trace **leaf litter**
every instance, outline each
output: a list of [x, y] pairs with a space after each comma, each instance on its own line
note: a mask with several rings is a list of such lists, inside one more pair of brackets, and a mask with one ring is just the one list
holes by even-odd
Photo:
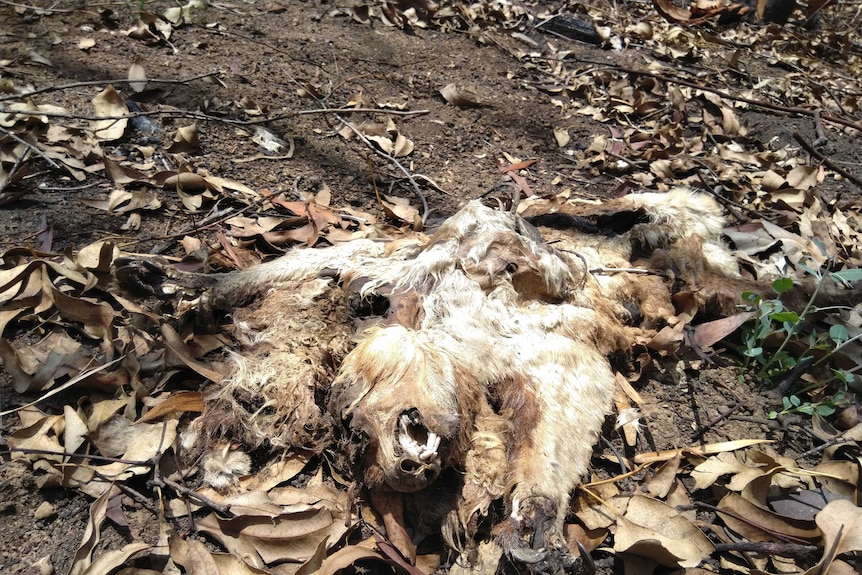
[[[67, 398], [61, 410], [31, 406], [16, 410], [21, 423], [3, 439], [16, 457], [31, 461], [40, 487], [56, 485], [78, 489], [96, 500], [70, 573], [147, 572], [140, 566], [154, 560], [190, 572], [283, 573], [334, 573], [364, 560], [399, 571], [432, 573], [443, 556], [405, 561], [406, 544], [372, 515], [357, 517], [343, 482], [327, 465], [293, 449], [260, 465], [233, 494], [189, 487], [204, 470], [184, 458], [183, 435], [201, 411], [200, 383], [220, 380], [219, 353], [231, 343], [225, 334], [207, 335], [179, 321], [183, 312], [132, 302], [111, 277], [130, 256], [110, 241], [99, 241], [74, 253], [54, 254], [14, 248], [3, 253], [0, 286], [0, 356], [17, 392]], [[495, 41], [520, 63], [519, 82], [547, 93], [559, 111], [559, 125], [548, 135], [581, 173], [609, 176], [661, 190], [678, 183], [721, 190], [733, 208], [770, 217], [747, 218], [727, 231], [754, 279], [770, 278], [779, 273], [802, 281], [810, 264], [853, 271], [862, 263], [859, 203], [818, 192], [824, 182], [843, 179], [791, 146], [766, 146], [739, 117], [756, 102], [827, 112], [810, 116], [839, 130], [853, 130], [842, 115], [857, 110], [852, 82], [810, 56], [848, 46], [833, 28], [803, 42], [802, 50], [786, 51], [790, 37], [766, 26], [724, 29], [727, 46], [744, 46], [784, 77], [733, 92], [710, 85], [686, 67], [715, 60], [729, 66], [721, 72], [739, 73], [743, 64], [701, 25], [723, 12], [706, 2], [685, 13], [665, 2], [653, 2], [659, 18], [643, 6], [612, 20], [601, 8], [578, 6], [613, 48], [640, 45], [656, 57], [639, 70], [570, 61], [561, 41], [539, 37], [527, 46], [514, 34], [486, 28], [492, 22], [531, 35], [530, 22], [551, 17], [544, 6], [526, 7], [506, 2], [446, 3], [435, 11], [423, 3], [379, 1], [345, 10], [354, 21], [388, 26], [466, 30], [480, 42]], [[595, 478], [575, 494], [570, 532], [589, 549], [612, 549], [634, 573], [633, 561], [691, 570], [719, 552], [723, 568], [744, 573], [770, 572], [849, 573], [860, 552], [858, 448], [862, 427], [858, 422], [833, 435], [838, 441], [811, 467], [782, 456], [756, 438], [656, 452], [630, 452], [619, 460], [641, 475]], [[1, 116], [3, 154], [0, 158], [0, 204], [18, 201], [27, 193], [21, 181], [39, 158], [80, 182], [101, 171], [113, 187], [102, 199], [87, 202], [94, 208], [138, 218], [166, 210], [156, 190], [174, 193], [187, 213], [204, 212], [227, 227], [212, 266], [234, 270], [290, 246], [348, 241], [362, 237], [396, 238], [422, 229], [420, 214], [409, 200], [378, 192], [379, 215], [333, 206], [327, 185], [296, 199], [216, 176], [189, 159], [207, 142], [196, 123], [177, 128], [168, 149], [138, 155], [140, 160], [160, 156], [170, 169], [108, 153], [105, 147], [127, 135], [130, 108], [114, 87], [108, 85], [92, 99], [92, 119], [76, 119], [67, 109], [23, 95], [28, 90], [4, 83]], [[149, 487], [160, 530], [157, 543], [136, 541], [93, 557], [114, 501]], [[169, 44], [175, 29], [193, 23], [204, 3], [194, 2], [159, 13], [142, 12], [128, 35], [154, 45]], [[418, 146], [387, 120], [350, 123], [387, 156], [408, 158]], [[534, 195], [525, 178], [531, 166], [509, 156], [508, 172], [526, 196], [518, 210], [577, 202], [571, 191]], [[264, 127], [241, 133], [268, 154], [292, 156], [293, 145]], [[591, 117], [600, 127], [582, 147], [569, 136], [566, 125], [577, 116]], [[483, 107], [483, 100], [449, 82], [439, 92], [453, 107]], [[745, 318], [700, 331], [699, 346], [708, 348], [724, 340]], [[681, 312], [674, 320], [680, 329], [654, 349], [684, 353], [686, 346], [681, 329], [695, 319]], [[251, 471], [251, 465], [228, 443], [215, 464]], [[251, 117], [269, 114], [265, 107], [243, 98], [233, 106]], [[135, 92], [142, 92], [148, 75], [133, 64], [128, 73]], [[249, 211], [218, 219], [221, 202], [232, 202]], [[649, 494], [618, 488], [630, 477], [645, 483]], [[177, 530], [181, 518], [187, 518], [206, 542]], [[855, 310], [844, 310], [839, 322], [851, 324]], [[188, 256], [205, 247], [193, 242], [185, 247]], [[34, 52], [31, 61], [49, 66], [53, 63]], [[347, 140], [355, 133], [345, 127], [339, 134]], [[321, 91], [310, 80], [306, 93]], [[146, 286], [125, 286], [147, 293]]]

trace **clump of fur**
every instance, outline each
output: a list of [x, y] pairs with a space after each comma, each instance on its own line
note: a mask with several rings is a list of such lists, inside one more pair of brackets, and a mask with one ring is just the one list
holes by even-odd
[[[593, 445], [610, 406], [616, 380], [607, 360], [608, 354], [628, 350], [636, 339], [657, 330], [674, 310], [670, 295], [680, 288], [696, 293], [716, 277], [736, 277], [735, 264], [720, 239], [722, 213], [711, 198], [681, 189], [668, 194], [638, 194], [591, 206], [562, 206], [579, 226], [567, 229], [541, 229], [548, 243], [523, 218], [471, 202], [430, 237], [418, 236], [386, 245], [366, 239], [327, 249], [297, 250], [276, 261], [220, 279], [211, 297], [219, 305], [262, 295], [256, 306], [234, 312], [238, 340], [243, 343], [224, 382], [207, 392], [202, 434], [212, 442], [230, 439], [248, 447], [341, 448], [344, 458], [355, 463], [356, 476], [368, 488], [423, 496], [444, 484], [456, 492], [448, 512], [438, 513], [444, 537], [453, 547], [471, 539], [495, 500], [503, 499], [508, 513], [505, 542], [510, 558], [528, 560], [545, 547], [567, 566], [562, 526], [571, 491], [587, 471]], [[614, 271], [659, 265], [671, 276]]]

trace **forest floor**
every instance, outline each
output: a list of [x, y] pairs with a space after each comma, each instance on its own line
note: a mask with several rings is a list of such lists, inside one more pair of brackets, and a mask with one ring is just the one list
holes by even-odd
[[[859, 16], [850, 2], [824, 7], [815, 26], [803, 27], [799, 11], [784, 25], [756, 22], [673, 24], [644, 2], [447, 2], [433, 15], [421, 3], [371, 1], [358, 8], [342, 0], [189, 2], [39, 2], [0, 2], [0, 331], [3, 337], [0, 412], [15, 409], [66, 383], [110, 345], [110, 337], [88, 325], [94, 316], [55, 295], [50, 305], [31, 301], [43, 284], [12, 289], [16, 282], [79, 281], [73, 259], [101, 282], [116, 254], [156, 254], [193, 270], [247, 267], [297, 245], [326, 244], [361, 236], [370, 220], [395, 228], [428, 228], [487, 192], [596, 200], [644, 189], [664, 191], [679, 184], [704, 189], [722, 201], [748, 261], [776, 261], [801, 274], [801, 264], [836, 271], [860, 267], [862, 148]], [[818, 372], [801, 373], [788, 390], [741, 367], [747, 343], [732, 336], [706, 358], [687, 352], [654, 358], [634, 385], [645, 432], [630, 442], [609, 424], [607, 441], [596, 446], [594, 480], [622, 475], [621, 464], [640, 470], [614, 483], [599, 484], [574, 497], [571, 525], [581, 525], [600, 573], [706, 568], [713, 572], [802, 572], [830, 565], [834, 574], [858, 561], [859, 546], [842, 535], [862, 526], [858, 507], [816, 520], [828, 500], [838, 498], [858, 505], [859, 386]], [[269, 557], [263, 571], [217, 558], [230, 546], [216, 536], [183, 547], [165, 528], [164, 512], [152, 498], [70, 486], [80, 459], [17, 452], [0, 458], [0, 570], [4, 573], [91, 573], [179, 571], [156, 561], [154, 549], [168, 540], [173, 561], [192, 574], [207, 565], [231, 573], [336, 571], [314, 540]], [[67, 449], [76, 409], [89, 413], [76, 448], [92, 440], [92, 407], [70, 386], [30, 409], [2, 415], [0, 448]], [[118, 393], [105, 376], [97, 393], [118, 410], [200, 384], [200, 361], [179, 357], [171, 377], [143, 370]], [[850, 306], [839, 313], [806, 318], [806, 334], [822, 334], [827, 355], [859, 333], [860, 314]], [[657, 457], [670, 463], [639, 466], [638, 453], [762, 439], [771, 443]], [[156, 317], [165, 310], [158, 301], [127, 295], [111, 301], [111, 314]], [[24, 375], [9, 368], [16, 354], [23, 370], [64, 349], [67, 371]], [[546, 25], [558, 13], [591, 23], [586, 37]], [[852, 341], [833, 355], [842, 378], [859, 364]], [[158, 491], [135, 466], [120, 473], [137, 494]], [[621, 524], [638, 525], [642, 546], [613, 547]], [[414, 570], [444, 569], [452, 557], [431, 548]], [[619, 507], [607, 521], [584, 513], [597, 499]], [[284, 484], [314, 481], [315, 464], [302, 462]], [[355, 558], [410, 571], [379, 549]], [[49, 274], [20, 281], [23, 264], [36, 261]], [[36, 320], [79, 331], [65, 340]], [[104, 448], [101, 455], [130, 460], [129, 450]], [[144, 338], [152, 353], [163, 350], [158, 333]], [[772, 503], [804, 500], [808, 513]], [[710, 546], [691, 550], [694, 527]], [[633, 509], [648, 497], [664, 511]], [[710, 481], [692, 476], [695, 467], [715, 474]], [[89, 352], [67, 346], [84, 337]], [[660, 525], [685, 518], [676, 532]]]

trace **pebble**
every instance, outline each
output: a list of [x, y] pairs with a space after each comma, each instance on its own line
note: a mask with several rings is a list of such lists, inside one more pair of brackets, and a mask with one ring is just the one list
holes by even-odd
[[34, 513], [34, 518], [38, 520], [45, 519], [56, 515], [57, 511], [55, 506], [49, 502], [45, 501], [37, 507]]

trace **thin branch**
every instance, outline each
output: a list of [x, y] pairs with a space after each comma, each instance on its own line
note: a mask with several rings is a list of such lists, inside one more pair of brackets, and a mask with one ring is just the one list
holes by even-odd
[[421, 218], [423, 226], [426, 222], [429, 214], [429, 210], [427, 200], [410, 172], [396, 159], [392, 156], [384, 152], [377, 147], [363, 134], [356, 128], [337, 114], [334, 115], [343, 125], [347, 127], [375, 153], [396, 166], [405, 176], [411, 183], [417, 198], [420, 202], [422, 207]]
[[215, 116], [203, 113], [184, 110], [156, 110], [136, 112], [114, 116], [104, 116], [51, 112], [39, 110], [12, 110], [0, 107], [0, 113], [12, 114], [24, 116], [40, 116], [44, 117], [94, 121], [99, 120], [124, 120], [138, 117], [155, 116], [178, 118], [183, 118], [220, 123], [237, 126], [252, 126], [305, 115], [319, 114], [360, 112], [369, 113], [381, 113], [389, 115], [411, 116], [428, 114], [430, 110], [396, 110], [365, 108], [341, 108], [304, 110], [249, 120], [240, 120]]
[[25, 140], [14, 133], [8, 130], [4, 127], [0, 125], [0, 133], [4, 133], [14, 140], [22, 144], [34, 153], [40, 157], [54, 169], [58, 170], [62, 168], [53, 160], [32, 143]]
[[860, 187], [862, 187], [862, 179], [854, 175], [837, 164], [829, 158], [819, 151], [800, 134], [795, 130], [792, 137], [810, 154], [816, 158], [830, 169]]
[[730, 543], [719, 543], [715, 545], [716, 552], [725, 552], [734, 551], [755, 553], [765, 555], [776, 555], [784, 557], [793, 557], [798, 558], [807, 556], [814, 552], [818, 551], [819, 547], [811, 545], [806, 545], [791, 543], [759, 542], [753, 542], [742, 541]]
[[30, 5], [13, 2], [9, 0], [0, 0], [0, 4], [6, 5], [19, 8], [28, 9], [39, 12], [54, 13], [70, 13], [75, 11], [75, 9], [46, 8]]
[[62, 451], [58, 451], [38, 449], [7, 447], [0, 451], [0, 455], [7, 455], [13, 453], [60, 456], [68, 458], [77, 458], [88, 459], [110, 463], [119, 463], [134, 466], [150, 466], [153, 464], [152, 460], [142, 461], [117, 458], [90, 454], [72, 453]]
[[706, 503], [695, 501], [691, 506], [685, 505], [677, 506], [677, 510], [683, 510], [692, 507], [711, 511], [718, 514], [722, 514], [731, 517], [748, 525], [771, 535], [776, 538], [781, 540], [786, 543], [793, 543], [801, 545], [805, 545], [809, 542], [803, 539], [781, 533], [758, 523], [740, 514], [728, 509], [723, 509]]
[[161, 477], [157, 477], [148, 482], [153, 486], [162, 488], [167, 487], [180, 494], [197, 501], [207, 507], [212, 509], [224, 517], [228, 518], [235, 517], [235, 514], [231, 511], [229, 507], [218, 503], [206, 496], [194, 490], [184, 486], [169, 479]]
[[[66, 84], [49, 86], [24, 93], [0, 96], [0, 102], [8, 101], [31, 97], [40, 94], [82, 87], [95, 86], [100, 86], [110, 84], [128, 84], [132, 82], [140, 82], [140, 80], [131, 80], [127, 78], [121, 79], [112, 79], [83, 81]], [[184, 84], [196, 80], [219, 75], [220, 71], [213, 71], [179, 80], [173, 79], [146, 79], [147, 83], [170, 84]]]

